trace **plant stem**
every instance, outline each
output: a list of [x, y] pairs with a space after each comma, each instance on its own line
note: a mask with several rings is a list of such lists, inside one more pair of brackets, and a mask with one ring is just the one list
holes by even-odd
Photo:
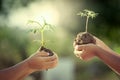
[[88, 26], [88, 22], [89, 16], [87, 16], [86, 23], [86, 27], [85, 32], [87, 32]]
[[43, 33], [44, 31], [42, 29], [41, 34], [41, 46], [44, 46], [44, 38], [43, 35], [44, 37]]

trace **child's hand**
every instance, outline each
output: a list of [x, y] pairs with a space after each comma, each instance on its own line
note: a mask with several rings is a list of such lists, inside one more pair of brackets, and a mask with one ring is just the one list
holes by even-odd
[[42, 52], [39, 51], [37, 52], [33, 55], [28, 58], [27, 60], [28, 66], [31, 70], [35, 71], [40, 70], [46, 70], [52, 68], [53, 68], [57, 65], [58, 61], [58, 58], [56, 54], [52, 55], [54, 56], [49, 56], [49, 53], [44, 52], [46, 51], [40, 51]]
[[100, 49], [101, 48], [93, 44], [85, 44], [83, 45], [76, 45], [74, 49], [74, 54], [78, 57], [83, 60], [88, 60], [94, 57], [95, 55], [96, 57], [96, 54]]
[[105, 43], [96, 37], [94, 36], [95, 41], [96, 39], [96, 43], [94, 44], [91, 43], [87, 44], [79, 45], [75, 45], [75, 41], [73, 44], [74, 48], [74, 54], [78, 57], [84, 60], [88, 60], [92, 58], [98, 54], [96, 53], [99, 53], [104, 50], [107, 51], [112, 51]]

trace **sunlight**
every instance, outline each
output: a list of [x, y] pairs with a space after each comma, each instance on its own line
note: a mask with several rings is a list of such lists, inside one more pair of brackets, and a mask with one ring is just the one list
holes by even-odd
[[49, 9], [51, 8], [46, 8], [48, 9], [43, 10], [40, 14], [36, 15], [36, 19], [37, 17], [39, 20], [40, 16], [43, 16], [48, 23], [53, 24], [57, 24], [58, 22], [58, 15], [57, 11], [53, 8]]
[[9, 25], [17, 27], [16, 26], [23, 28], [27, 27], [26, 26], [27, 21], [30, 20], [35, 20], [39, 22], [39, 21], [42, 15], [42, 17], [44, 17], [48, 24], [49, 23], [55, 25], [57, 25], [59, 20], [59, 15], [58, 11], [54, 6], [52, 3], [39, 3], [35, 2], [37, 3], [33, 3], [29, 6], [25, 8], [21, 8], [14, 11], [11, 11], [11, 14], [9, 16]]

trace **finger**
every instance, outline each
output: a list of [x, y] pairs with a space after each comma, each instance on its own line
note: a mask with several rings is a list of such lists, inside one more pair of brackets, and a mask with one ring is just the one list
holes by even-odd
[[78, 51], [74, 50], [74, 53], [77, 57], [81, 56], [79, 55], [83, 53], [83, 51]]
[[80, 51], [76, 51], [75, 49], [74, 53], [76, 56], [77, 57], [81, 59], [82, 60], [83, 60], [81, 56], [84, 52], [84, 50]]
[[58, 56], [55, 52], [53, 56], [57, 58], [58, 60]]
[[45, 64], [47, 69], [53, 68], [57, 65], [58, 61], [59, 60], [53, 60], [55, 61], [47, 62]]
[[42, 57], [48, 57], [49, 55], [49, 53], [44, 51], [41, 51], [39, 55]]
[[77, 57], [81, 59], [82, 61], [83, 59], [82, 54], [85, 54], [85, 51], [84, 50], [80, 51], [76, 51], [75, 49], [74, 53], [76, 56]]
[[87, 44], [81, 45], [76, 45], [75, 48], [75, 50], [81, 51], [84, 50], [86, 51], [86, 49], [91, 47], [94, 46], [96, 45], [92, 43], [91, 43]]
[[48, 57], [49, 55], [49, 53], [44, 51], [38, 51], [36, 54], [36, 56], [40, 57], [38, 56], [44, 57]]
[[39, 58], [42, 59], [42, 60], [47, 62], [57, 60], [59, 58], [55, 55], [52, 56], [42, 57]]
[[76, 51], [81, 51], [86, 47], [83, 45], [76, 45], [75, 48]]

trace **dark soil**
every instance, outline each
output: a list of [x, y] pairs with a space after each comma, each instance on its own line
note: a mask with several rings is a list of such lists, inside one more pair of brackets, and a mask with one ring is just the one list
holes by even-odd
[[80, 32], [82, 33], [78, 33], [76, 38], [75, 39], [75, 45], [79, 45], [91, 43], [95, 44], [96, 42], [96, 41], [93, 36], [93, 35], [87, 32]]
[[53, 56], [54, 54], [51, 50], [46, 48], [43, 46], [41, 46], [40, 51], [43, 51], [44, 49], [44, 51], [49, 53], [49, 56]]

